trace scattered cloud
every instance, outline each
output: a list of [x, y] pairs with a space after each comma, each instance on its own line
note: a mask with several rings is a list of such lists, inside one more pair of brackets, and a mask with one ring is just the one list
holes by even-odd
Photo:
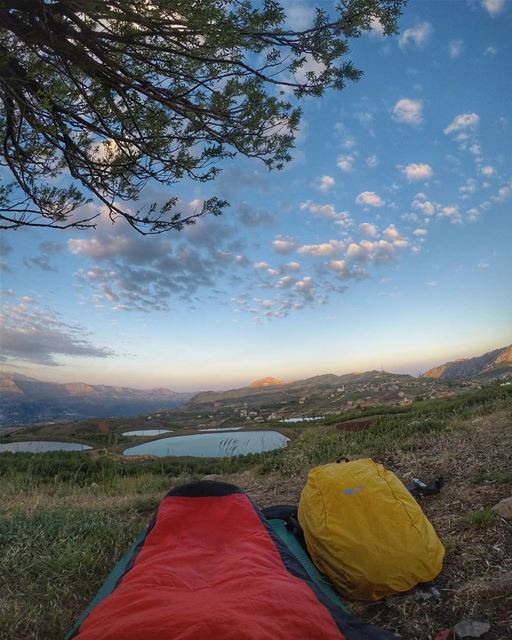
[[494, 201], [501, 203], [505, 202], [507, 199], [511, 197], [512, 193], [512, 179], [509, 182], [502, 185], [498, 190], [497, 195], [493, 197]]
[[427, 180], [431, 178], [433, 174], [433, 171], [430, 165], [425, 163], [411, 163], [406, 166], [402, 170], [407, 179], [412, 182], [413, 181]]
[[390, 240], [394, 241], [399, 239], [400, 238], [400, 234], [398, 230], [395, 226], [394, 224], [390, 224], [384, 231], [383, 234]]
[[105, 358], [115, 355], [109, 349], [98, 347], [92, 344], [89, 338], [90, 334], [81, 326], [67, 323], [62, 320], [59, 314], [52, 310], [38, 305], [29, 296], [25, 296], [12, 303], [3, 303], [0, 315], [2, 322], [2, 361], [7, 362], [19, 361], [50, 366], [59, 366], [58, 356], [75, 357], [92, 357]]
[[370, 37], [374, 37], [381, 38], [384, 36], [384, 27], [378, 17], [375, 16], [370, 19], [370, 31], [366, 32]]
[[379, 163], [379, 159], [376, 155], [372, 155], [368, 157], [367, 157], [365, 162], [369, 168], [373, 168], [377, 167]]
[[458, 189], [462, 199], [468, 199], [476, 193], [478, 189], [477, 181], [473, 178], [468, 178], [464, 184]]
[[487, 12], [493, 17], [497, 16], [504, 10], [505, 6], [505, 0], [482, 0], [482, 5]]
[[[359, 243], [350, 243], [347, 249], [347, 256], [352, 259], [359, 262], [370, 262], [375, 265], [379, 265], [394, 261], [397, 247], [390, 241], [381, 239], [375, 241], [363, 240]], [[405, 245], [397, 245], [400, 247]]]
[[378, 234], [378, 230], [376, 225], [371, 223], [366, 222], [359, 225], [359, 228], [363, 234], [369, 237], [376, 237]]
[[328, 175], [320, 176], [317, 180], [317, 188], [322, 192], [326, 192], [330, 190], [335, 184], [335, 182], [334, 178]]
[[427, 230], [422, 228], [418, 228], [414, 230], [413, 233], [416, 237], [423, 237], [427, 235]]
[[405, 98], [402, 98], [395, 104], [392, 110], [392, 118], [398, 122], [413, 125], [417, 125], [421, 124], [423, 117], [422, 111], [423, 105], [421, 100], [417, 100]]
[[384, 200], [378, 195], [374, 192], [366, 191], [359, 194], [356, 198], [355, 203], [362, 206], [379, 208], [384, 206]]
[[458, 205], [451, 205], [447, 206], [441, 207], [440, 214], [445, 217], [449, 219], [451, 223], [457, 224], [462, 222], [462, 216], [459, 209]]
[[435, 204], [428, 200], [427, 200], [425, 195], [421, 193], [415, 195], [412, 205], [413, 208], [420, 211], [424, 215], [429, 217], [434, 215], [436, 209]]
[[479, 118], [478, 114], [474, 113], [468, 113], [457, 115], [451, 123], [444, 129], [444, 133], [448, 135], [450, 133], [476, 129], [479, 122]]
[[316, 257], [323, 256], [330, 256], [340, 252], [344, 249], [345, 245], [342, 241], [336, 240], [331, 240], [324, 243], [303, 245], [297, 249], [297, 252], [302, 255], [307, 255]]
[[460, 39], [455, 39], [450, 41], [448, 45], [449, 55], [452, 60], [460, 56], [464, 48], [464, 42]]
[[275, 252], [283, 254], [289, 253], [293, 252], [296, 248], [296, 242], [288, 238], [278, 237], [272, 243], [272, 247]]
[[340, 155], [337, 160], [337, 167], [341, 170], [345, 172], [351, 172], [353, 169], [354, 155]]
[[485, 49], [484, 54], [484, 56], [495, 56], [498, 52], [497, 48], [492, 45], [490, 45]]
[[485, 165], [481, 167], [480, 171], [484, 176], [489, 177], [495, 174], [496, 173], [495, 168], [490, 165]]
[[344, 227], [348, 227], [352, 225], [352, 220], [348, 211], [337, 211], [333, 204], [319, 204], [310, 200], [300, 203], [300, 209], [308, 212], [318, 217], [332, 220], [337, 224]]
[[431, 24], [428, 22], [421, 22], [414, 26], [403, 31], [399, 39], [399, 45], [401, 49], [405, 49], [408, 47], [413, 47], [423, 49], [429, 43], [433, 30]]

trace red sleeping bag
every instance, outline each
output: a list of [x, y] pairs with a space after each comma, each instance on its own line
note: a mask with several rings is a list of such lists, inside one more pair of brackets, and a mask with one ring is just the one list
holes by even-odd
[[128, 568], [112, 592], [92, 610], [73, 635], [76, 640], [288, 640], [296, 638], [303, 640], [390, 640], [392, 634], [357, 621], [322, 595], [294, 557], [267, 526], [264, 516], [256, 510], [247, 495], [232, 485], [213, 482], [200, 482], [180, 487], [169, 493], [161, 503], [145, 538], [137, 550]]

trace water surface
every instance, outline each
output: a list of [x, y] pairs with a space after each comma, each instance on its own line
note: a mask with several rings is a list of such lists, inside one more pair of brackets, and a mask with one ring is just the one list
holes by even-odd
[[160, 439], [131, 447], [125, 450], [124, 454], [128, 456], [135, 455], [151, 455], [160, 457], [171, 456], [216, 457], [234, 456], [251, 453], [258, 453], [268, 451], [286, 446], [289, 439], [275, 431], [249, 431], [245, 432], [217, 433], [204, 433], [185, 436], [178, 436]]
[[142, 429], [138, 430], [134, 430], [121, 433], [124, 436], [151, 436], [160, 435], [166, 433], [172, 433], [172, 430], [164, 429]]
[[324, 419], [324, 416], [319, 416], [317, 417], [300, 417], [293, 418], [283, 419], [279, 422], [286, 423], [293, 423], [306, 422], [320, 420]]
[[49, 451], [83, 451], [93, 448], [85, 444], [70, 442], [46, 441], [14, 441], [16, 442], [0, 443], [0, 453], [9, 451], [12, 452], [22, 452], [41, 453]]

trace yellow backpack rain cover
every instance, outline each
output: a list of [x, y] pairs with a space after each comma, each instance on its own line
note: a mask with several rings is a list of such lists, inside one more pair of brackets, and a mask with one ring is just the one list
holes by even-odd
[[370, 459], [362, 459], [351, 462], [326, 464], [312, 469], [300, 498], [298, 513], [299, 522], [303, 530], [308, 550], [315, 564], [331, 581], [341, 594], [353, 600], [377, 600], [394, 593], [407, 591], [419, 583], [431, 581], [441, 572], [444, 555], [444, 548], [430, 523], [413, 497], [394, 474]]

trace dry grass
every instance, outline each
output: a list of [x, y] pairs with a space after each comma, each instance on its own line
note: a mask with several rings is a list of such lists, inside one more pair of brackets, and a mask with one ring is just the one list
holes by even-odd
[[[485, 513], [500, 500], [511, 495], [512, 411], [507, 410], [461, 422], [453, 431], [433, 436], [428, 446], [419, 450], [394, 452], [379, 459], [405, 482], [414, 477], [429, 480], [443, 476], [446, 483], [440, 494], [421, 499], [422, 507], [446, 547], [446, 555], [443, 572], [435, 583], [442, 594], [440, 600], [406, 601], [395, 600], [391, 603], [355, 604], [351, 608], [364, 619], [399, 632], [403, 640], [431, 640], [441, 628], [452, 628], [460, 619], [467, 617], [489, 622], [492, 628], [484, 640], [510, 640], [512, 636], [512, 523], [500, 518], [489, 519], [482, 527], [468, 521], [469, 514]], [[276, 475], [260, 478], [242, 475], [235, 480], [247, 490], [256, 503], [262, 506], [278, 502], [296, 503], [305, 480], [305, 474], [284, 479]], [[503, 481], [485, 481], [475, 484], [475, 477], [483, 477], [482, 470]]]

